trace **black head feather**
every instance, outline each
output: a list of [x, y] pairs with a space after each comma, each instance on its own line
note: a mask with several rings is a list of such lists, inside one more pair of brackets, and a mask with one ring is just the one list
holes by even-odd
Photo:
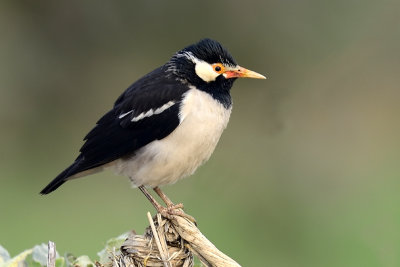
[[[171, 72], [179, 77], [183, 80], [186, 80], [192, 83], [196, 84], [201, 81], [196, 80], [200, 78], [194, 73], [194, 68], [195, 64], [191, 57], [195, 57], [196, 59], [204, 61], [210, 64], [219, 63], [232, 66], [237, 66], [236, 62], [228, 51], [218, 42], [214, 40], [206, 38], [201, 40], [197, 43], [190, 45], [174, 54], [174, 56], [164, 66], [167, 72]], [[232, 81], [236, 79], [234, 79], [228, 79]]]
[[186, 52], [190, 52], [197, 58], [211, 64], [216, 63], [222, 63], [228, 65], [236, 66], [237, 64], [231, 54], [218, 42], [214, 40], [206, 38], [202, 40], [195, 44], [189, 46], [178, 52], [179, 55]]
[[169, 73], [173, 75], [183, 82], [193, 85], [198, 89], [206, 92], [210, 94], [227, 108], [232, 104], [229, 92], [236, 78], [226, 79], [223, 75], [219, 75], [214, 81], [206, 82], [197, 75], [195, 71], [195, 61], [192, 57], [206, 62], [210, 64], [219, 63], [232, 66], [237, 66], [237, 64], [228, 51], [217, 41], [209, 39], [204, 39], [196, 43], [191, 45], [177, 52], [163, 67], [167, 73]]

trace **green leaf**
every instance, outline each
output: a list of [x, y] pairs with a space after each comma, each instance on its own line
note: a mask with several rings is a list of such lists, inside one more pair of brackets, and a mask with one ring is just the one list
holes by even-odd
[[95, 264], [91, 261], [89, 257], [85, 255], [81, 256], [79, 256], [73, 263], [74, 266], [81, 267], [95, 267]]
[[[22, 266], [33, 267], [40, 267], [45, 266], [47, 265], [42, 265], [42, 264], [38, 262], [33, 259], [33, 255], [32, 254], [28, 254], [30, 255], [27, 255], [24, 261], [24, 265]], [[20, 264], [17, 265], [20, 266]]]
[[33, 249], [29, 249], [22, 252], [8, 261], [4, 264], [2, 265], [7, 266], [24, 266], [24, 262], [27, 256], [32, 254]]
[[47, 264], [48, 247], [46, 244], [42, 243], [43, 244], [34, 246], [32, 253], [32, 259], [36, 262], [43, 266], [46, 266]]
[[76, 259], [76, 257], [71, 253], [68, 252], [64, 254], [64, 257], [66, 266], [73, 266], [73, 264]]
[[0, 245], [0, 266], [4, 266], [2, 265], [9, 260], [10, 260], [10, 256], [8, 252], [5, 248]]
[[55, 266], [58, 267], [66, 267], [66, 260], [62, 257], [58, 258], [57, 258], [55, 262]]
[[99, 262], [104, 265], [105, 264], [110, 261], [109, 259], [110, 253], [112, 253], [119, 252], [120, 248], [125, 240], [126, 240], [129, 234], [129, 232], [126, 232], [117, 237], [109, 239], [106, 243], [106, 245], [104, 249], [97, 253], [97, 254], [99, 257]]

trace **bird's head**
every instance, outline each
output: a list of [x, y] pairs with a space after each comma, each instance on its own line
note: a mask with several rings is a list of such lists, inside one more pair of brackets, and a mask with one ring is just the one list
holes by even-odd
[[203, 39], [197, 43], [189, 46], [176, 53], [167, 64], [169, 70], [183, 80], [188, 82], [193, 85], [202, 90], [229, 90], [232, 86], [236, 78], [249, 78], [266, 79], [263, 75], [239, 66], [227, 50], [217, 41], [209, 39]]

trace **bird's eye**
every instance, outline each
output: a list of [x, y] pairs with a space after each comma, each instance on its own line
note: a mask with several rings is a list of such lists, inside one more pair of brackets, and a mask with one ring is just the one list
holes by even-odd
[[215, 72], [220, 74], [224, 72], [224, 66], [220, 63], [215, 63], [217, 64], [213, 64], [212, 66]]

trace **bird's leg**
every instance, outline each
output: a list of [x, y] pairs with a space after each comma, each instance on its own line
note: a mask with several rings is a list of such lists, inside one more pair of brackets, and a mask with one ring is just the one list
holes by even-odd
[[[143, 185], [138, 187], [155, 208], [162, 216], [166, 218], [171, 219], [171, 215], [175, 215], [187, 218], [188, 219], [197, 225], [196, 220], [191, 216], [184, 213], [181, 209], [184, 206], [181, 204], [176, 204], [178, 205], [173, 204], [171, 200], [157, 187], [157, 191], [155, 188], [154, 190], [163, 200], [168, 205], [167, 209], [159, 204]], [[160, 194], [158, 193], [161, 192]]]
[[143, 185], [138, 187], [151, 203], [159, 213], [163, 215], [165, 217], [164, 215], [167, 209], [159, 204], [148, 191]]
[[168, 207], [183, 208], [183, 204], [180, 203], [180, 204], [175, 205], [161, 189], [157, 186], [158, 187], [154, 187], [153, 189], [157, 194], [163, 201], [167, 206]]
[[163, 201], [167, 206], [167, 212], [172, 215], [176, 215], [187, 218], [188, 219], [192, 222], [197, 225], [196, 220], [191, 216], [183, 212], [183, 205], [182, 203], [176, 204], [173, 203], [159, 187], [154, 187], [153, 189], [157, 194]]

